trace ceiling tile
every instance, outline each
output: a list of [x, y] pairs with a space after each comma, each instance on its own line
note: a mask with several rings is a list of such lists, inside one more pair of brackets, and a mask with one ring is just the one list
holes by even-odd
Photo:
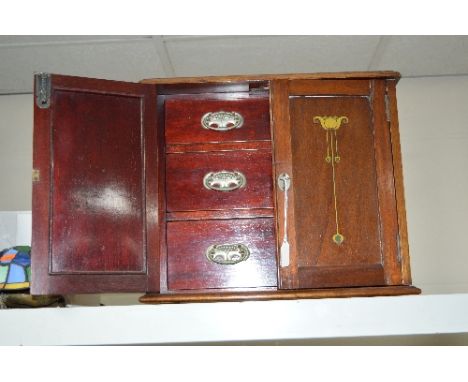
[[8, 47], [0, 47], [0, 93], [10, 93], [32, 91], [33, 73], [42, 71], [53, 73], [135, 82], [147, 77], [164, 77], [161, 63], [152, 40], [142, 41], [117, 42], [113, 43], [51, 45]]
[[420, 76], [439, 75], [468, 74], [468, 36], [392, 36], [384, 38], [385, 44], [380, 57], [376, 58], [376, 65], [370, 69], [375, 70], [382, 70], [387, 69], [399, 71], [404, 76]]
[[[223, 37], [228, 37], [230, 36], [212, 35], [163, 35], [161, 36], [160, 37], [162, 38], [166, 41], [177, 40], [187, 40], [187, 41], [195, 39], [199, 40], [202, 39], [218, 38]], [[159, 36], [153, 36], [155, 37], [159, 37]]]
[[66, 36], [54, 35], [0, 35], [0, 45], [14, 45], [33, 44], [56, 43], [71, 43], [95, 41], [110, 41], [131, 40], [149, 38], [148, 36], [138, 36], [128, 35], [124, 36], [110, 35], [70, 35]]
[[43, 71], [74, 75], [130, 81], [137, 81], [144, 78], [172, 76], [247, 74], [270, 73], [315, 72], [365, 70], [398, 70], [405, 76], [468, 74], [468, 36], [364, 36], [158, 36], [154, 37], [144, 36], [0, 36], [0, 89], [1, 93], [14, 92], [27, 92], [32, 90], [32, 76], [34, 72]]
[[180, 76], [201, 75], [248, 74], [269, 73], [306, 72], [339, 71], [366, 70], [371, 60], [380, 38], [376, 36], [222, 36], [218, 37], [208, 36], [196, 39], [169, 39], [165, 36], [167, 49], [176, 74]]

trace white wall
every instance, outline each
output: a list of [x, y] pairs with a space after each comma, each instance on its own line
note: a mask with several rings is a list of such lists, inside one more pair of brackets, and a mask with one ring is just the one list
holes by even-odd
[[31, 197], [32, 187], [31, 183], [32, 161], [32, 136], [33, 114], [33, 95], [0, 95], [0, 211], [31, 210]]
[[468, 224], [468, 123], [465, 114], [468, 103], [468, 76], [404, 79], [398, 85], [398, 100], [407, 214], [412, 271], [414, 284], [422, 288], [424, 293], [468, 292], [468, 247], [466, 243]]
[[[468, 292], [468, 247], [464, 241], [468, 224], [468, 125], [464, 112], [468, 104], [468, 76], [402, 79], [397, 87], [408, 224], [413, 281], [415, 285], [422, 288], [424, 293], [439, 293]], [[15, 95], [11, 96], [0, 96], [0, 177], [2, 181], [0, 189], [0, 210], [31, 210], [32, 114], [33, 95]], [[117, 301], [111, 296], [102, 296], [102, 302], [123, 304], [128, 301], [136, 302], [135, 294], [128, 299], [121, 295]]]

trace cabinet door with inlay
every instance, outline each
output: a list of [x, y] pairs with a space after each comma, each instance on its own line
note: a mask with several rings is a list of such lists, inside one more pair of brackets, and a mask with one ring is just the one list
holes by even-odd
[[386, 80], [363, 80], [320, 80], [274, 81], [272, 87], [277, 209], [278, 252], [280, 257], [280, 287], [285, 288], [317, 288], [398, 285], [402, 283], [399, 250], [398, 221], [395, 195], [392, 150], [390, 131], [385, 108]]
[[34, 165], [36, 177], [33, 188], [33, 228], [32, 247], [33, 256], [32, 294], [132, 291], [146, 291], [148, 274], [157, 279], [157, 229], [158, 205], [156, 125], [154, 87], [148, 85], [43, 74], [36, 75], [34, 146]]

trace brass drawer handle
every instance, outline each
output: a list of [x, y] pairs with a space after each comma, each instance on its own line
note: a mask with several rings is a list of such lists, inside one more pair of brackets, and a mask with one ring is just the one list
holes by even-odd
[[238, 243], [236, 244], [222, 244], [212, 245], [208, 247], [205, 253], [206, 258], [211, 262], [222, 265], [234, 265], [246, 260], [249, 258], [250, 254], [248, 247], [243, 244]]
[[233, 111], [231, 112], [221, 111], [216, 112], [211, 112], [207, 113], [203, 116], [201, 120], [201, 124], [204, 129], [208, 129], [216, 131], [228, 131], [233, 129], [240, 128], [243, 124], [244, 120], [241, 114]]
[[245, 187], [247, 182], [245, 175], [238, 171], [229, 171], [224, 170], [217, 172], [210, 172], [205, 175], [203, 179], [203, 184], [205, 188], [212, 190], [218, 191], [222, 191], [226, 192], [236, 190]]

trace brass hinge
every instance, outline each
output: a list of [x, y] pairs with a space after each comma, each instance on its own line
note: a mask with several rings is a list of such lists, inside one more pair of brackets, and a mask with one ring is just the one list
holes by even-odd
[[35, 76], [35, 88], [36, 104], [39, 108], [44, 109], [49, 108], [50, 104], [51, 88], [51, 77], [49, 73], [37, 73]]
[[385, 99], [385, 107], [386, 121], [389, 122], [391, 121], [390, 117], [390, 113], [389, 98], [388, 94], [385, 94], [384, 101]]
[[32, 180], [33, 182], [37, 182], [40, 181], [40, 170], [34, 169], [33, 168], [32, 175]]

